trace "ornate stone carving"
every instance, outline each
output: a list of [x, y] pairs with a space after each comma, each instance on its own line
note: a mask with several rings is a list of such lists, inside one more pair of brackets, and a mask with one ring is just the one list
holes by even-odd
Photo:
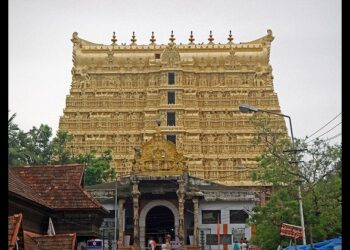
[[186, 170], [186, 166], [183, 160], [183, 155], [177, 152], [175, 145], [165, 139], [163, 134], [158, 130], [157, 131], [152, 138], [152, 139], [143, 144], [140, 151], [142, 153], [139, 155], [135, 155], [135, 159], [136, 163], [134, 169], [135, 175], [180, 175]]
[[[67, 131], [75, 136], [71, 144], [75, 154], [93, 152], [100, 153], [109, 148], [113, 151], [113, 163], [120, 174], [134, 172], [143, 175], [179, 175], [188, 169], [191, 175], [229, 184], [251, 184], [249, 174], [256, 165], [255, 158], [264, 149], [261, 145], [254, 147], [250, 146], [255, 130], [247, 114], [238, 113], [238, 104], [245, 103], [278, 112], [280, 108], [277, 96], [273, 88], [272, 68], [268, 61], [271, 43], [273, 39], [272, 32], [268, 31], [266, 35], [254, 41], [237, 44], [233, 43], [233, 37], [229, 36], [228, 44], [216, 44], [213, 39], [211, 44], [195, 44], [191, 37], [190, 44], [176, 45], [174, 35], [170, 37], [170, 43], [166, 45], [157, 45], [153, 37], [150, 45], [136, 45], [136, 37], [133, 45], [116, 45], [116, 39], [110, 45], [96, 44], [79, 38], [76, 32], [72, 35], [73, 50], [72, 87], [66, 99], [66, 105], [63, 115], [60, 119], [59, 129]], [[287, 131], [283, 119], [271, 117], [273, 125], [287, 135]], [[176, 126], [167, 126], [167, 111], [176, 111]], [[165, 134], [154, 133], [154, 120], [161, 116], [162, 122], [161, 129]], [[168, 89], [176, 92], [175, 104], [168, 105], [167, 98]], [[167, 69], [175, 74], [175, 85], [168, 85]], [[167, 134], [176, 135], [176, 146], [164, 139]], [[134, 159], [134, 147], [141, 148], [141, 158]], [[185, 160], [192, 164], [187, 166]]]
[[133, 235], [134, 237], [134, 244], [139, 245], [139, 198], [141, 193], [139, 191], [138, 187], [138, 183], [137, 181], [133, 181], [133, 188], [132, 192], [133, 202], [133, 207], [134, 217], [133, 215], [134, 221], [133, 225], [134, 231]]
[[163, 65], [168, 65], [166, 66], [172, 67], [179, 63], [180, 61], [180, 54], [175, 45], [171, 44], [169, 44], [163, 52], [161, 56], [161, 61]]
[[198, 198], [194, 198], [192, 199], [194, 210], [194, 215], [193, 213], [194, 219], [194, 224], [193, 233], [194, 241], [194, 245], [198, 245], [199, 241], [198, 235], [199, 217], [199, 200]]
[[179, 239], [181, 242], [182, 240], [184, 245], [184, 211], [185, 193], [185, 185], [184, 180], [178, 180], [179, 186], [179, 187], [176, 193], [177, 193], [178, 198], [179, 214], [179, 231], [178, 233]]
[[108, 64], [112, 64], [114, 61], [114, 51], [113, 53], [112, 49], [109, 49], [107, 53], [107, 58], [106, 59]]
[[240, 63], [235, 55], [235, 52], [234, 51], [230, 51], [225, 63], [225, 68], [228, 69], [238, 69], [240, 67]]
[[80, 40], [78, 36], [78, 33], [77, 32], [73, 32], [72, 37], [72, 39], [71, 40], [74, 45], [74, 46], [80, 42]]

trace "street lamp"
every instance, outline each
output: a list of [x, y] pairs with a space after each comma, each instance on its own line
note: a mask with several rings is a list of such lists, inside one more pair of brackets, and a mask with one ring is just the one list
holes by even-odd
[[[292, 151], [296, 152], [294, 141], [294, 137], [293, 132], [291, 120], [290, 116], [285, 115], [281, 113], [278, 113], [266, 110], [259, 109], [255, 107], [248, 104], [240, 104], [239, 109], [242, 113], [258, 112], [262, 112], [271, 114], [288, 118], [291, 132], [292, 144], [293, 147]], [[301, 223], [303, 239], [303, 244], [306, 245], [305, 229], [304, 222], [303, 209], [301, 193], [301, 182], [302, 181], [298, 180], [298, 194], [299, 204]]]
[[116, 175], [115, 192], [115, 225], [114, 240], [115, 244], [114, 249], [116, 250], [118, 249], [117, 244], [117, 231], [118, 215], [119, 210], [118, 206], [118, 202], [117, 197], [118, 199], [117, 182], [118, 177], [117, 172], [117, 168], [116, 171]]

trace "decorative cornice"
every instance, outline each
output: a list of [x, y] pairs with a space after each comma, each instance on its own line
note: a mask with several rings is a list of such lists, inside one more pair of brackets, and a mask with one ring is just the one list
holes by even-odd
[[218, 190], [214, 191], [202, 191], [204, 195], [204, 200], [207, 201], [219, 201], [217, 200], [226, 201], [257, 201], [259, 200], [255, 192], [243, 191], [233, 191], [221, 190]]

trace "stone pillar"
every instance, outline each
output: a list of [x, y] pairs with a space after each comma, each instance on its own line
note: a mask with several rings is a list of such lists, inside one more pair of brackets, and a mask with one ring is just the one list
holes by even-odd
[[199, 202], [198, 198], [193, 198], [192, 201], [193, 201], [194, 211], [194, 220], [193, 237], [194, 245], [198, 245], [199, 240], [198, 239], [198, 228], [199, 222], [198, 224], [199, 212]]
[[184, 211], [185, 193], [185, 184], [184, 180], [178, 180], [179, 186], [178, 190], [177, 191], [178, 200], [179, 212], [179, 226], [178, 236], [180, 241], [182, 241], [183, 245], [185, 244], [184, 239]]
[[135, 246], [139, 246], [140, 242], [139, 237], [139, 199], [140, 193], [138, 187], [138, 181], [133, 181], [132, 197], [133, 197], [133, 213], [134, 220], [133, 218], [134, 230], [134, 244]]
[[120, 239], [123, 243], [124, 229], [124, 224], [125, 220], [124, 211], [124, 207], [125, 199], [119, 199], [118, 204], [118, 212], [119, 234], [119, 241]]

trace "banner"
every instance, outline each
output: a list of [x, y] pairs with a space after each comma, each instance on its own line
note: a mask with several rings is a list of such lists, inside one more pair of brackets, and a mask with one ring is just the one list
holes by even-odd
[[302, 239], [303, 236], [302, 231], [302, 227], [289, 224], [283, 223], [281, 226], [280, 231], [280, 235], [289, 237], [297, 239]]

